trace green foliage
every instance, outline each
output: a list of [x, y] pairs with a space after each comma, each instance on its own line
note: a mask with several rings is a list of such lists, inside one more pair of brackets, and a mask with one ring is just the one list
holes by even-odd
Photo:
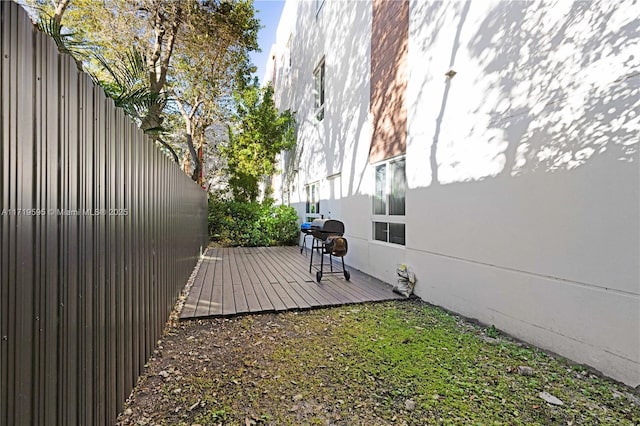
[[[253, 0], [213, 1], [191, 0], [102, 0], [22, 0], [38, 18], [40, 29], [53, 37], [61, 51], [74, 55], [79, 68], [84, 68], [115, 102], [134, 118], [141, 128], [159, 142], [177, 159], [175, 149], [161, 138], [161, 133], [173, 143], [187, 146], [193, 168], [194, 179], [200, 175], [199, 171], [207, 161], [198, 155], [198, 149], [210, 142], [212, 125], [226, 120], [228, 104], [234, 89], [246, 87], [252, 66], [248, 52], [258, 50], [257, 35], [261, 24], [255, 15]], [[180, 116], [180, 120], [167, 120], [172, 115]]]
[[[116, 60], [109, 60], [96, 53], [95, 58], [102, 68], [104, 77], [96, 77], [97, 82], [104, 88], [106, 94], [113, 99], [116, 106], [123, 108], [129, 116], [139, 123], [153, 104], [162, 110], [167, 101], [166, 93], [159, 93], [151, 90], [147, 67], [143, 52], [134, 46], [125, 52], [117, 52], [115, 56]], [[145, 129], [146, 133], [163, 130], [160, 128], [155, 129]]]
[[222, 151], [227, 160], [229, 177], [229, 185], [235, 199], [239, 201], [255, 201], [259, 193], [259, 183], [265, 176], [269, 176], [276, 172], [275, 163], [276, 155], [282, 151], [295, 147], [295, 115], [290, 111], [279, 112], [274, 103], [272, 85], [261, 89], [254, 84], [235, 96], [237, 112], [235, 119], [235, 128], [229, 128], [229, 145]]
[[43, 14], [37, 24], [38, 29], [52, 38], [56, 44], [60, 53], [69, 54], [75, 59], [79, 69], [82, 69], [82, 60], [88, 57], [89, 53], [89, 47], [83, 41], [78, 38], [76, 33], [63, 30], [63, 27], [52, 17]]
[[231, 201], [224, 200], [217, 196], [213, 195], [209, 199], [209, 212], [208, 219], [210, 236], [212, 240], [227, 246], [257, 246], [290, 245], [297, 243], [299, 230], [297, 213], [291, 206], [275, 206], [269, 201], [262, 203], [253, 202]]
[[[197, 31], [189, 31], [181, 34], [183, 41], [181, 49], [173, 54], [170, 77], [168, 84], [185, 136], [185, 141], [191, 158], [192, 178], [197, 181], [206, 162], [197, 153], [199, 148], [211, 142], [206, 140], [207, 131], [215, 123], [226, 123], [230, 114], [229, 101], [237, 88], [246, 87], [247, 74], [251, 67], [248, 52], [258, 49], [257, 34], [260, 25], [254, 14], [253, 4], [251, 0], [229, 2], [199, 2], [196, 8], [200, 13], [191, 13], [188, 28], [197, 28]], [[223, 129], [222, 125], [213, 128]]]
[[300, 230], [298, 222], [298, 218], [296, 210], [289, 206], [279, 205], [270, 207], [271, 214], [267, 216], [268, 229], [270, 230], [272, 239], [282, 245], [296, 245]]
[[236, 168], [232, 171], [229, 169], [229, 175], [228, 184], [235, 199], [240, 201], [249, 202], [256, 200], [259, 195], [258, 177], [244, 172]]
[[497, 328], [493, 325], [492, 325], [485, 329], [485, 333], [488, 337], [493, 338], [498, 338], [500, 337], [500, 333]]
[[[258, 413], [267, 413], [266, 424], [287, 425], [334, 424], [361, 425], [640, 425], [640, 407], [634, 390], [601, 377], [567, 361], [501, 336], [498, 342], [488, 341], [483, 327], [415, 299], [260, 316], [247, 316], [230, 319], [183, 323], [174, 342], [165, 342], [165, 348], [187, 354], [184, 344], [188, 336], [198, 335], [197, 347], [216, 347], [227, 344], [231, 335], [237, 340], [229, 343], [231, 350], [218, 351], [217, 368], [185, 370], [183, 380], [172, 383], [165, 396], [172, 399], [164, 416], [170, 419], [175, 406], [188, 407], [203, 402], [203, 415], [199, 409], [185, 415], [196, 416], [194, 420], [185, 417], [185, 424], [245, 424], [249, 418], [260, 424]], [[540, 392], [548, 392], [562, 400], [563, 406], [548, 405], [539, 397]], [[519, 374], [517, 366], [529, 366], [534, 375]], [[201, 365], [202, 361], [194, 356], [188, 365]], [[154, 371], [168, 367], [166, 361]], [[174, 393], [178, 386], [183, 392]]]
[[228, 419], [229, 413], [224, 409], [211, 409], [203, 413], [198, 415], [196, 419], [199, 424], [222, 424]]

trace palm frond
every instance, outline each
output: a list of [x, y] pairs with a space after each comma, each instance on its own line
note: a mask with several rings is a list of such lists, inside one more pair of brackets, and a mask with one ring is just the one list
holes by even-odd
[[60, 52], [71, 55], [79, 64], [88, 57], [90, 49], [87, 44], [78, 37], [77, 33], [71, 32], [63, 32], [63, 27], [53, 17], [41, 16], [37, 24], [38, 29], [52, 38], [56, 44]]
[[161, 111], [168, 100], [165, 93], [158, 93], [151, 89], [146, 61], [142, 53], [137, 48], [133, 47], [126, 52], [116, 55], [115, 60], [109, 60], [102, 55], [96, 54], [94, 56], [100, 66], [108, 77], [99, 82], [106, 92], [114, 101], [117, 106], [122, 107], [132, 117], [139, 120], [154, 106], [158, 106]]

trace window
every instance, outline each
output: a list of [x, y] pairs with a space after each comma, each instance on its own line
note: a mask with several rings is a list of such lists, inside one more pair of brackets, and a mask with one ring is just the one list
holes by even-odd
[[405, 211], [406, 180], [405, 167], [405, 159], [401, 158], [387, 161], [375, 166], [375, 189], [373, 199], [373, 239], [379, 241], [387, 242], [401, 245], [405, 245], [405, 225], [404, 221]]
[[324, 106], [325, 98], [324, 94], [325, 78], [325, 62], [323, 58], [319, 65], [318, 65], [314, 71], [314, 97], [315, 101], [314, 104], [316, 113], [316, 117], [318, 121], [322, 121], [324, 117]]
[[291, 84], [291, 73], [292, 61], [291, 57], [292, 39], [292, 35], [290, 35], [287, 42], [285, 54], [283, 60], [284, 65], [285, 63], [285, 75], [287, 79], [287, 84]]
[[306, 213], [319, 216], [320, 210], [319, 183], [319, 181], [312, 184], [306, 185]]

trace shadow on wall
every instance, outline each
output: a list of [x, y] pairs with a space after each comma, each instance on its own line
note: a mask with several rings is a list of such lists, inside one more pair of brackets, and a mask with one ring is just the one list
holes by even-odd
[[[337, 96], [331, 102], [329, 118], [332, 124], [338, 124], [329, 128], [327, 156], [327, 172], [345, 170], [344, 174], [348, 174], [348, 183], [346, 187], [346, 196], [355, 194], [355, 179], [364, 174], [367, 163], [358, 163], [359, 157], [369, 150], [370, 137], [369, 122], [370, 56], [371, 5], [366, 2], [351, 2], [347, 21], [340, 24], [336, 22], [331, 30], [339, 34], [349, 35], [337, 38], [343, 45], [336, 48], [335, 52], [344, 52], [351, 48], [354, 53], [349, 59], [335, 62], [336, 87], [332, 92]], [[368, 28], [369, 32], [362, 29]]]
[[[640, 56], [629, 53], [639, 36], [639, 23], [611, 4], [586, 2], [568, 3], [548, 8], [527, 2], [497, 2], [491, 5], [467, 1], [455, 3], [455, 7], [437, 2], [412, 2], [412, 19], [421, 19], [411, 30], [412, 44], [424, 57], [425, 69], [410, 69], [418, 93], [416, 103], [409, 106], [410, 122], [430, 121], [424, 138], [414, 143], [427, 143], [423, 164], [431, 164], [431, 181], [415, 182], [414, 188], [427, 187], [434, 183], [445, 184], [507, 178], [576, 169], [601, 157], [597, 168], [604, 170], [626, 162], [638, 162], [640, 91]], [[324, 170], [314, 172], [319, 180], [342, 169], [346, 196], [370, 193], [362, 185], [367, 166], [366, 156], [370, 139], [368, 117], [370, 32], [361, 29], [370, 26], [370, 6], [362, 1], [340, 6], [343, 19], [328, 20], [331, 3], [326, 3], [319, 17], [325, 21], [309, 30], [311, 37], [295, 37], [293, 50], [303, 57], [326, 56], [327, 76], [325, 120], [318, 122], [313, 111], [313, 71], [315, 59], [296, 67], [294, 54], [294, 76], [305, 82], [306, 86], [293, 88], [292, 105], [299, 106], [299, 131], [297, 152], [289, 158], [291, 166], [308, 172], [324, 165]], [[447, 65], [453, 68], [464, 65], [467, 71], [448, 81], [435, 64], [441, 52], [445, 49]], [[301, 2], [299, 17], [312, 15], [313, 2]], [[298, 197], [304, 201], [303, 183], [299, 178]], [[441, 102], [434, 90], [440, 83]], [[345, 34], [333, 40], [325, 34]], [[349, 51], [349, 60], [339, 60], [344, 53]], [[627, 177], [634, 174], [625, 168]]]
[[[442, 122], [446, 109], [447, 101], [451, 85], [451, 80], [456, 74], [452, 74], [446, 79], [444, 92], [440, 109], [436, 122], [433, 140], [431, 144], [430, 153], [431, 179], [431, 185], [439, 185], [437, 157], [437, 148], [441, 130]], [[467, 0], [460, 14], [449, 63], [449, 70], [453, 70], [455, 63], [456, 55], [460, 46], [460, 38], [462, 29], [470, 7], [470, 0]]]
[[[412, 110], [413, 149], [424, 157], [408, 157], [409, 173], [420, 174], [407, 194], [407, 212], [426, 212], [422, 217], [407, 215], [407, 247], [441, 255], [637, 294], [639, 226], [640, 60], [636, 47], [640, 34], [640, 23], [629, 9], [599, 2], [564, 3], [545, 8], [530, 2], [469, 3], [442, 4], [417, 2], [414, 10], [413, 47], [424, 55], [425, 77], [414, 86], [418, 91]], [[437, 68], [462, 66], [465, 70], [448, 83]], [[421, 169], [429, 162], [437, 168], [430, 173]], [[434, 93], [442, 94], [442, 103], [434, 99]]]
[[[599, 301], [620, 297], [637, 301], [639, 229], [639, 183], [640, 86], [640, 57], [636, 47], [640, 22], [630, 8], [604, 2], [559, 2], [545, 9], [532, 2], [419, 2], [411, 2], [410, 48], [409, 115], [408, 175], [420, 175], [407, 192], [407, 250], [403, 251], [423, 279], [419, 287], [426, 294], [430, 286], [443, 289], [443, 304], [486, 313], [503, 312], [526, 321], [540, 331], [546, 327], [568, 337], [590, 320], [605, 331], [590, 334], [585, 341], [629, 357], [628, 344], [621, 348], [597, 342], [601, 337], [614, 336], [611, 341], [637, 338], [621, 321], [613, 323]], [[394, 252], [390, 249], [376, 258], [371, 247], [371, 206], [367, 158], [369, 147], [369, 32], [355, 28], [371, 25], [358, 1], [344, 7], [346, 25], [325, 21], [312, 36], [295, 39], [306, 58], [322, 50], [327, 54], [327, 98], [325, 120], [318, 124], [309, 108], [300, 115], [300, 171], [326, 167], [319, 179], [342, 168], [347, 198], [341, 200], [351, 249], [346, 262], [384, 279], [393, 280]], [[441, 277], [434, 278], [425, 259], [436, 265], [460, 266], [471, 272], [453, 278], [458, 270], [446, 268]], [[312, 78], [305, 79], [296, 105], [313, 105]], [[530, 308], [531, 317], [524, 318], [525, 307], [558, 305], [552, 317]], [[319, 32], [322, 26], [328, 31], [346, 31], [331, 45]], [[553, 294], [537, 290], [533, 281], [553, 281]], [[445, 79], [446, 66], [460, 70], [454, 80]], [[638, 320], [638, 312], [627, 309], [620, 316], [628, 315], [630, 321]], [[591, 289], [569, 297], [569, 288]], [[300, 69], [311, 77], [315, 63]], [[585, 300], [600, 309], [585, 312]], [[468, 297], [475, 291], [483, 294], [484, 300]], [[486, 272], [486, 280], [479, 282], [477, 270]], [[327, 1], [324, 12], [331, 10]]]
[[[640, 90], [640, 57], [631, 53], [639, 37], [640, 20], [634, 19], [619, 27], [613, 19], [620, 6], [606, 2], [574, 2], [565, 13], [566, 18], [560, 26], [551, 26], [547, 10], [538, 9], [534, 4], [526, 2], [501, 2], [484, 21], [469, 47], [478, 58], [484, 59], [485, 73], [493, 82], [493, 88], [499, 90], [508, 101], [505, 107], [493, 109], [490, 126], [504, 130], [509, 143], [503, 153], [504, 163], [502, 175], [516, 175], [530, 172], [577, 168], [596, 155], [606, 153], [621, 161], [638, 161]], [[498, 34], [506, 42], [498, 43], [490, 39]], [[505, 61], [511, 65], [506, 70], [501, 66]]]
[[[410, 64], [409, 75], [411, 80], [410, 85], [418, 80], [422, 76], [416, 90], [418, 94], [416, 99], [420, 100], [425, 94], [430, 92], [427, 87], [431, 80], [429, 76], [434, 59], [439, 54], [430, 48], [431, 44], [448, 24], [447, 15], [454, 9], [458, 22], [456, 35], [450, 55], [449, 67], [453, 68], [459, 44], [459, 36], [464, 20], [462, 16], [458, 18], [462, 13], [457, 7], [444, 8], [440, 2], [414, 2], [410, 12], [410, 20], [414, 20], [416, 15], [421, 18], [418, 24], [410, 23], [409, 36], [412, 44], [424, 59], [417, 67], [416, 64]], [[445, 85], [438, 114], [435, 120], [435, 126], [429, 150], [429, 160], [431, 176], [431, 184], [439, 184], [438, 171], [437, 153], [443, 118], [445, 114], [452, 81], [443, 75], [441, 79]], [[423, 112], [418, 104], [409, 105], [408, 118], [410, 128], [416, 122], [425, 119]]]
[[369, 155], [369, 161], [373, 163], [398, 155], [402, 154], [406, 151], [407, 127], [406, 93], [408, 80], [407, 75], [408, 47], [409, 1], [391, 2], [377, 0], [373, 2], [372, 17], [370, 83], [370, 105], [372, 134]]
[[315, 15], [315, 2], [297, 2], [296, 20], [291, 30], [292, 36], [290, 48], [291, 66], [291, 80], [285, 83], [281, 80], [276, 89], [284, 94], [282, 102], [296, 112], [296, 147], [286, 157], [284, 174], [288, 177], [289, 190], [297, 195], [293, 199], [305, 200], [306, 196], [304, 185], [313, 181], [303, 181], [303, 176], [311, 174], [315, 175], [316, 163], [326, 160], [322, 144], [313, 143], [322, 139], [324, 133], [315, 115], [315, 90], [313, 78], [314, 70], [323, 56], [322, 42], [323, 38], [319, 31], [319, 26], [308, 23], [308, 18]]
[[[433, 45], [441, 31], [454, 38], [449, 67], [463, 66], [465, 70], [463, 78], [437, 80], [440, 73], [427, 70], [427, 76], [415, 86], [418, 90], [412, 121], [437, 116], [423, 136], [432, 140], [430, 148], [431, 184], [481, 180], [488, 177], [515, 176], [529, 173], [576, 169], [601, 154], [626, 162], [638, 161], [640, 121], [640, 56], [632, 51], [640, 35], [638, 20], [630, 17], [616, 5], [596, 2], [577, 2], [558, 5], [567, 9], [559, 12], [557, 7], [545, 8], [530, 2], [498, 2], [486, 12], [473, 12], [474, 8], [483, 6], [464, 2], [448, 8], [439, 3], [418, 3], [413, 11], [422, 21], [412, 29], [412, 37], [419, 37], [415, 44], [429, 67], [436, 58], [432, 51], [442, 47]], [[431, 97], [441, 80], [445, 87], [437, 90], [443, 93], [440, 110], [420, 117], [426, 103], [435, 104]], [[457, 33], [445, 32], [452, 22], [457, 23]], [[472, 22], [465, 23], [470, 5]], [[466, 98], [475, 92], [477, 99]]]
[[[324, 52], [326, 69], [324, 119], [319, 122], [315, 116], [314, 103], [313, 68], [316, 64], [303, 66], [297, 75], [299, 81], [307, 82], [303, 88], [299, 87], [293, 97], [294, 104], [299, 105], [298, 124], [298, 146], [292, 158], [292, 167], [297, 160], [299, 169], [309, 171], [311, 179], [322, 179], [329, 175], [349, 169], [348, 194], [353, 192], [354, 178], [362, 174], [366, 165], [357, 165], [358, 152], [369, 147], [363, 145], [363, 132], [370, 133], [365, 128], [368, 118], [370, 32], [362, 29], [370, 27], [371, 5], [367, 2], [327, 3], [318, 15], [318, 25], [311, 29], [298, 30], [299, 34], [306, 32], [311, 36], [305, 37], [295, 37], [293, 50], [301, 53], [312, 62], [321, 58]], [[309, 16], [315, 13], [311, 8], [315, 7], [313, 2], [299, 2], [299, 16]], [[301, 182], [297, 190], [301, 199], [305, 198], [302, 187], [306, 182]], [[341, 19], [330, 19], [335, 10], [340, 12]], [[350, 60], [342, 60], [346, 51]], [[358, 167], [362, 170], [355, 172]]]

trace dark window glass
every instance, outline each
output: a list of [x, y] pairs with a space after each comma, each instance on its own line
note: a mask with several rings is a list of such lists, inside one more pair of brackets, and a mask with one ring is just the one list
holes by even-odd
[[325, 64], [324, 59], [314, 72], [314, 105], [316, 109], [316, 118], [321, 121], [324, 117], [324, 111], [325, 95], [324, 91], [325, 85]]
[[373, 214], [378, 214], [382, 215], [386, 214], [386, 165], [383, 164], [376, 167], [375, 174], [375, 192], [373, 202]]
[[[375, 167], [375, 185], [373, 197], [373, 215], [388, 215], [388, 219], [393, 219], [389, 216], [404, 216], [406, 208], [405, 206], [406, 192], [407, 188], [405, 166], [407, 162], [403, 158], [381, 164]], [[373, 239], [379, 241], [402, 245], [406, 245], [406, 229], [405, 224], [401, 223], [383, 222], [373, 222]]]
[[374, 222], [373, 232], [374, 236], [374, 239], [380, 241], [387, 242], [388, 234], [388, 224], [385, 222]]
[[405, 203], [406, 185], [405, 164], [405, 160], [403, 159], [390, 163], [390, 185], [389, 208], [389, 215], [405, 215]]
[[393, 223], [389, 223], [389, 242], [394, 244], [405, 245], [405, 224]]
[[306, 186], [306, 213], [316, 214], [320, 213], [319, 185], [318, 183], [314, 183]]

